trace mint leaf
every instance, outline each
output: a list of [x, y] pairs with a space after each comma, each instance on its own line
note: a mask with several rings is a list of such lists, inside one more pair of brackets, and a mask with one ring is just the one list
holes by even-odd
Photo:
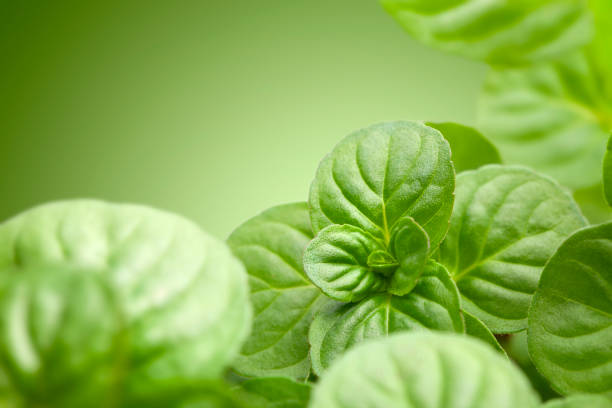
[[316, 285], [328, 296], [334, 299], [347, 302], [358, 301], [370, 294], [384, 291], [387, 285], [386, 272], [381, 273], [377, 272], [369, 266], [368, 261], [373, 262], [370, 255], [386, 251], [384, 245], [368, 233], [356, 227], [348, 225], [330, 225], [319, 232], [315, 238], [309, 244], [304, 253], [304, 269], [311, 281]]
[[611, 400], [598, 395], [574, 395], [563, 399], [558, 399], [549, 401], [541, 407], [543, 408], [610, 408], [612, 404]]
[[543, 64], [522, 68], [491, 71], [485, 83], [479, 117], [480, 127], [499, 149], [505, 162], [524, 164], [553, 177], [561, 183], [574, 189], [596, 185], [601, 179], [601, 162], [605, 149], [605, 144], [612, 126], [612, 99], [605, 95], [599, 71], [583, 53], [575, 53], [555, 63]]
[[499, 353], [480, 341], [463, 335], [455, 334], [413, 332], [399, 334], [359, 345], [338, 360], [322, 377], [312, 396], [310, 408], [332, 408], [401, 407], [424, 408], [492, 408], [535, 408], [539, 406], [539, 399], [520, 370]]
[[430, 250], [430, 246], [429, 239], [425, 230], [410, 217], [405, 217], [397, 223], [392, 232], [392, 236], [391, 240], [393, 251], [399, 263], [399, 267], [392, 276], [388, 286], [387, 291], [393, 295], [402, 296], [410, 292], [415, 286], [426, 264]]
[[238, 391], [242, 392], [242, 397], [248, 405], [249, 408], [306, 408], [308, 404], [312, 387], [308, 384], [304, 383], [299, 383], [287, 378], [277, 377], [266, 377], [248, 380], [239, 385]]
[[440, 131], [448, 142], [450, 146], [452, 154], [451, 158], [457, 173], [472, 169], [476, 169], [486, 164], [497, 164], [502, 162], [497, 148], [479, 132], [473, 128], [459, 124], [450, 122], [438, 122], [440, 123], [426, 122], [427, 125]]
[[[119, 313], [123, 334], [129, 341], [124, 350], [129, 367], [117, 367], [122, 390], [122, 403], [134, 406], [150, 406], [162, 394], [219, 376], [237, 353], [249, 329], [250, 313], [246, 275], [242, 266], [225, 245], [202, 232], [195, 224], [175, 215], [136, 205], [119, 205], [87, 200], [78, 200], [48, 204], [27, 211], [0, 225], [0, 281], [28, 270], [37, 269], [55, 276], [55, 271], [77, 271], [83, 274], [95, 275], [105, 282]], [[24, 374], [23, 368], [33, 369], [32, 359], [23, 367], [21, 357], [22, 348], [5, 348], [5, 359], [11, 357], [14, 364], [7, 372], [11, 383]], [[44, 318], [28, 323], [46, 335], [24, 343], [19, 341], [20, 347], [51, 338], [54, 328], [63, 323], [44, 314]], [[57, 353], [51, 348], [47, 354], [36, 357], [66, 363], [71, 355]], [[71, 339], [72, 331], [63, 331], [57, 335], [65, 340]], [[16, 327], [5, 327], [9, 333]], [[101, 314], [98, 318], [103, 321], [106, 317]]]
[[443, 266], [432, 262], [425, 269], [415, 288], [409, 294], [400, 297], [389, 294], [379, 294], [370, 296], [356, 304], [345, 304], [331, 301], [316, 315], [310, 330], [311, 356], [315, 373], [321, 374], [341, 355], [347, 350], [363, 340], [380, 337], [399, 331], [431, 329], [460, 332], [465, 331], [460, 313], [459, 296], [457, 290], [448, 273]]
[[563, 240], [586, 223], [578, 208], [569, 194], [553, 181], [524, 168], [512, 166], [488, 165], [477, 170], [464, 172], [458, 176], [455, 194], [455, 206], [448, 235], [440, 248], [440, 260], [448, 269], [456, 282], [463, 299], [463, 308], [481, 320], [495, 333], [515, 332], [527, 328], [527, 312], [541, 272], [546, 262]]
[[253, 328], [234, 364], [235, 371], [247, 376], [287, 376], [303, 380], [310, 374], [310, 364], [308, 353], [307, 331], [312, 319], [313, 312], [323, 297], [319, 289], [310, 282], [304, 272], [302, 265], [302, 254], [312, 237], [307, 206], [304, 202], [274, 207], [249, 220], [235, 230], [228, 239], [228, 243], [233, 251], [245, 265], [248, 273], [251, 292], [250, 296], [254, 311]]
[[550, 260], [543, 272], [529, 314], [528, 344], [531, 356], [537, 368], [561, 394], [585, 393], [602, 394], [612, 397], [612, 307], [612, 222], [579, 230], [565, 241]]
[[484, 61], [494, 65], [509, 65], [530, 63], [555, 58], [587, 43], [591, 36], [591, 17], [585, 0], [514, 0], [510, 2], [502, 0], [483, 1], [467, 0], [434, 1], [430, 0], [381, 0], [382, 5], [402, 26], [412, 36], [430, 46], [449, 52]]
[[416, 122], [391, 122], [379, 124], [357, 131], [342, 140], [320, 164], [310, 190], [309, 202], [312, 224], [315, 234], [330, 224], [348, 224], [364, 230], [387, 245], [389, 244], [391, 231], [397, 222], [404, 216], [410, 216], [424, 229], [429, 237], [432, 250], [436, 248], [445, 236], [453, 203], [454, 173], [448, 144], [437, 130]]
[[465, 326], [465, 333], [470, 336], [477, 338], [488, 344], [501, 353], [505, 355], [507, 354], [495, 337], [482, 321], [477, 318], [466, 311], [462, 311], [462, 314]]
[[612, 135], [608, 141], [607, 150], [604, 158], [603, 171], [603, 177], [604, 191], [606, 199], [609, 205], [612, 206]]

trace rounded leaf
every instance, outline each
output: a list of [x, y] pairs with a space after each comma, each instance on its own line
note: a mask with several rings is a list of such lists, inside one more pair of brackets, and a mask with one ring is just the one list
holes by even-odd
[[527, 328], [527, 312], [542, 270], [546, 262], [565, 238], [586, 223], [577, 206], [569, 194], [553, 181], [524, 168], [511, 166], [487, 165], [477, 170], [465, 172], [458, 176], [454, 211], [449, 232], [440, 249], [440, 259], [453, 275], [463, 299], [463, 308], [481, 320], [495, 333], [515, 332]]
[[315, 390], [310, 404], [310, 408], [364, 408], [369, 407], [410, 408], [534, 408], [539, 406], [538, 398], [518, 368], [497, 352], [480, 341], [463, 335], [428, 332], [397, 334], [388, 338], [365, 343], [348, 352], [325, 373]]
[[601, 75], [586, 56], [580, 52], [554, 63], [504, 70], [491, 70], [484, 85], [478, 125], [500, 150], [504, 162], [512, 164], [523, 164], [551, 176], [564, 185], [574, 189], [587, 187], [597, 184], [601, 178], [601, 163], [605, 150], [605, 144], [612, 127], [612, 106], [603, 93], [603, 85], [599, 79]]
[[591, 38], [591, 17], [585, 0], [514, 0], [510, 1], [498, 0], [485, 1], [471, 0], [410, 0], [381, 0], [384, 7], [402, 26], [408, 33], [426, 44], [439, 49], [475, 59], [485, 61], [493, 65], [525, 64], [550, 59], [586, 44]]
[[238, 373], [247, 376], [275, 376], [280, 375], [304, 380], [310, 373], [309, 345], [307, 339], [307, 332], [315, 309], [324, 296], [319, 289], [310, 282], [303, 269], [302, 255], [312, 236], [308, 211], [306, 203], [296, 203], [274, 207], [247, 221], [235, 230], [227, 241], [234, 253], [245, 265], [249, 276], [250, 296], [254, 311], [253, 328], [233, 366]]
[[387, 288], [386, 273], [377, 272], [368, 264], [368, 260], [372, 263], [371, 255], [385, 250], [384, 245], [368, 233], [356, 227], [348, 225], [330, 225], [319, 232], [307, 247], [304, 253], [304, 269], [310, 280], [328, 296], [334, 299], [346, 302], [353, 302], [358, 301], [371, 294], [383, 291]]
[[367, 339], [382, 337], [395, 332], [410, 330], [423, 330], [428, 329], [463, 332], [464, 328], [460, 312], [459, 297], [457, 290], [450, 276], [443, 266], [432, 262], [425, 269], [415, 288], [409, 294], [400, 297], [387, 294], [379, 294], [368, 297], [357, 304], [345, 304], [337, 302], [330, 302], [316, 315], [310, 330], [311, 356], [315, 373], [320, 374], [348, 349]]
[[548, 263], [542, 274], [529, 314], [528, 344], [530, 354], [537, 368], [561, 394], [585, 393], [602, 394], [612, 397], [612, 222], [579, 230], [565, 241]]
[[389, 245], [391, 230], [402, 217], [410, 216], [426, 231], [431, 243], [432, 250], [437, 247], [446, 234], [449, 219], [453, 204], [454, 173], [448, 144], [437, 130], [416, 122], [390, 122], [371, 126], [353, 133], [341, 141], [321, 163], [311, 185], [309, 201], [313, 229], [316, 234], [330, 224], [348, 224], [362, 229]]
[[487, 164], [498, 164], [502, 162], [497, 148], [479, 132], [474, 128], [450, 122], [441, 122], [435, 123], [427, 121], [427, 125], [440, 131], [449, 144], [451, 149], [452, 154], [451, 158], [457, 173], [472, 169], [476, 169]]
[[410, 292], [415, 286], [424, 269], [430, 250], [430, 246], [429, 239], [425, 230], [410, 217], [405, 217], [398, 222], [392, 233], [391, 244], [395, 255], [398, 261], [399, 266], [390, 279], [387, 291], [392, 294], [402, 296]]
[[[25, 212], [0, 225], [0, 280], [33, 268], [48, 271], [77, 270], [84, 274], [92, 274], [103, 280], [113, 296], [125, 335], [130, 338], [122, 359], [129, 362], [126, 371], [121, 371], [123, 386], [122, 394], [129, 403], [146, 405], [161, 393], [207, 379], [217, 377], [237, 353], [248, 332], [250, 316], [246, 278], [243, 268], [224, 244], [208, 236], [192, 223], [178, 216], [141, 206], [111, 204], [97, 201], [79, 200], [44, 205]], [[57, 336], [69, 335], [63, 332]]]

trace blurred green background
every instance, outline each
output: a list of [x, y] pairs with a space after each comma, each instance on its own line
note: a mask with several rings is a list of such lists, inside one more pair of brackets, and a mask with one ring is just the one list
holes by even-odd
[[0, 15], [0, 220], [44, 201], [78, 197], [93, 197], [122, 202], [140, 202], [184, 214], [218, 237], [225, 238], [239, 223], [272, 205], [306, 199], [308, 188], [319, 160], [347, 133], [375, 122], [398, 119], [451, 120], [470, 125], [475, 121], [477, 96], [486, 70], [484, 65], [440, 53], [414, 42], [374, 0], [298, 1], [275, 0], [218, 2], [203, 0], [165, 2], [1, 1]]

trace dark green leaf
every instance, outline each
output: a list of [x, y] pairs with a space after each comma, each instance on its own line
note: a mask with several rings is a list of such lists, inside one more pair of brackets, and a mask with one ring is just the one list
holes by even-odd
[[310, 282], [303, 271], [302, 254], [312, 237], [307, 207], [305, 203], [297, 203], [275, 207], [249, 220], [234, 231], [228, 240], [230, 247], [246, 266], [249, 278], [254, 315], [252, 334], [245, 343], [240, 354], [233, 364], [238, 373], [248, 376], [265, 376], [282, 375], [304, 380], [310, 373], [307, 334], [314, 310], [323, 297], [319, 289]]
[[537, 368], [561, 394], [585, 393], [604, 394], [612, 398], [612, 222], [579, 230], [565, 241], [548, 263], [542, 274], [529, 314], [529, 351]]
[[455, 205], [450, 228], [446, 239], [440, 248], [440, 260], [451, 272], [462, 295], [463, 308], [480, 319], [495, 333], [515, 332], [527, 328], [527, 312], [541, 272], [546, 262], [563, 240], [586, 223], [578, 208], [569, 194], [553, 181], [524, 168], [512, 166], [488, 165], [477, 170], [464, 172], [458, 176]]
[[243, 393], [242, 397], [250, 408], [306, 408], [308, 404], [312, 387], [308, 384], [304, 383], [299, 383], [287, 378], [277, 377], [279, 378], [269, 377], [249, 380], [241, 384], [239, 388]]
[[465, 326], [465, 330], [466, 334], [479, 339], [488, 344], [498, 351], [505, 355], [507, 354], [495, 337], [487, 327], [477, 318], [466, 311], [462, 311]]
[[399, 334], [360, 345], [347, 353], [324, 374], [312, 397], [311, 408], [367, 408], [374, 407], [397, 408], [535, 408], [539, 406], [538, 398], [519, 369], [499, 353], [480, 341], [463, 335], [428, 332]]
[[437, 123], [427, 122], [427, 125], [440, 131], [446, 140], [449, 142], [452, 154], [451, 156], [456, 172], [459, 173], [467, 170], [476, 169], [486, 164], [497, 164], [501, 163], [501, 159], [496, 147], [479, 132], [473, 128], [450, 122], [441, 122]]

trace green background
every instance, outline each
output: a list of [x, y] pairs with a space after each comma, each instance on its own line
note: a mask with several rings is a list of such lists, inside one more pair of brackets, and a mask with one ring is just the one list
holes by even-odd
[[470, 124], [475, 122], [476, 101], [485, 72], [485, 66], [428, 49], [408, 37], [375, 0], [214, 1], [202, 0], [162, 2], [110, 1], [1, 1], [0, 15], [0, 221], [34, 205], [51, 200], [80, 197], [93, 197], [122, 202], [139, 202], [181, 213], [201, 224], [203, 228], [222, 238], [241, 222], [272, 205], [306, 199], [308, 188], [319, 160], [347, 133], [375, 122], [398, 119], [449, 120]]

